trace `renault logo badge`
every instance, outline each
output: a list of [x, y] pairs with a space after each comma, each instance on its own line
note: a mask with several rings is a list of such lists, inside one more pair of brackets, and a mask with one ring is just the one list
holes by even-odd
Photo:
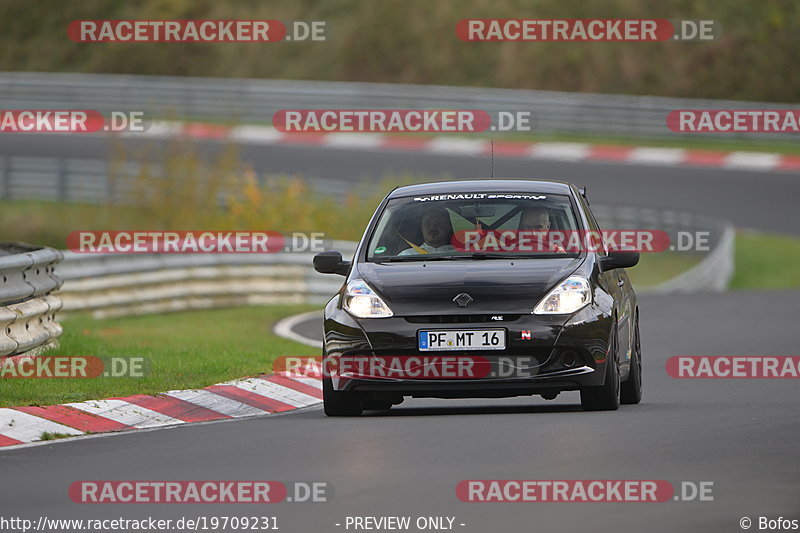
[[452, 300], [460, 307], [465, 307], [470, 304], [474, 300], [471, 296], [466, 293], [460, 293]]

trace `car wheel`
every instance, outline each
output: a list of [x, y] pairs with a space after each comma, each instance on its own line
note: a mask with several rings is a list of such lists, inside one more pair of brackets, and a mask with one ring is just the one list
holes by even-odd
[[634, 334], [634, 346], [629, 377], [621, 386], [621, 391], [620, 400], [622, 404], [636, 404], [640, 403], [642, 396], [642, 372], [641, 351], [639, 329], [639, 319], [637, 313], [635, 321]]
[[360, 400], [356, 392], [348, 391], [334, 391], [332, 381], [330, 377], [323, 376], [322, 380], [323, 390], [323, 397], [324, 411], [327, 416], [359, 416], [362, 412], [362, 408]]
[[617, 351], [618, 347], [617, 336], [617, 329], [615, 324], [611, 338], [609, 352], [607, 356], [606, 373], [604, 383], [600, 386], [583, 388], [580, 392], [582, 408], [587, 411], [612, 410], [618, 409], [620, 402], [620, 380], [619, 371], [617, 363]]
[[370, 398], [363, 401], [362, 404], [364, 410], [378, 410], [380, 411], [385, 410], [389, 410], [393, 405], [391, 402], [382, 400], [377, 400]]

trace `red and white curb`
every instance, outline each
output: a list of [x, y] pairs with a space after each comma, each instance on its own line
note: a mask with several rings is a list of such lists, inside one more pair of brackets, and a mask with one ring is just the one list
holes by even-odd
[[279, 373], [251, 378], [239, 379], [196, 390], [175, 390], [156, 395], [138, 395], [42, 407], [32, 406], [0, 408], [0, 447], [12, 446], [40, 441], [45, 433], [75, 436], [97, 433], [169, 426], [182, 424], [274, 414], [317, 405], [322, 399], [321, 380], [310, 377], [301, 377]]
[[[301, 145], [335, 149], [376, 150], [388, 150], [447, 155], [474, 156], [486, 156], [492, 152], [491, 140], [447, 136], [425, 137], [371, 133], [286, 133], [269, 126], [226, 126], [201, 123], [155, 122], [144, 132], [128, 132], [124, 136], [162, 139], [176, 137], [199, 139], [227, 139], [247, 144], [266, 145]], [[529, 142], [500, 140], [494, 142], [494, 153], [499, 157], [576, 162], [589, 161], [623, 163], [643, 165], [704, 167], [764, 171], [800, 171], [800, 156], [762, 152], [701, 150], [696, 149], [662, 148], [564, 142]]]

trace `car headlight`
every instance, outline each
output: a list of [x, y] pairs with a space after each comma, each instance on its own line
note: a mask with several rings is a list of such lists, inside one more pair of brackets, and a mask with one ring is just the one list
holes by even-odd
[[591, 289], [588, 280], [579, 276], [571, 276], [560, 283], [545, 296], [537, 305], [533, 310], [533, 314], [570, 314], [575, 312], [591, 302]]
[[344, 296], [343, 303], [344, 309], [357, 318], [385, 318], [393, 316], [393, 312], [389, 308], [383, 301], [369, 286], [364, 280], [354, 280], [348, 283]]

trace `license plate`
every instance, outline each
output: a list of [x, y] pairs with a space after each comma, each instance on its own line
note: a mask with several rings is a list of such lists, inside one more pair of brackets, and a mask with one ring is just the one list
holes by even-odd
[[505, 329], [493, 329], [491, 330], [453, 330], [419, 331], [419, 351], [470, 350], [503, 350], [506, 346]]

